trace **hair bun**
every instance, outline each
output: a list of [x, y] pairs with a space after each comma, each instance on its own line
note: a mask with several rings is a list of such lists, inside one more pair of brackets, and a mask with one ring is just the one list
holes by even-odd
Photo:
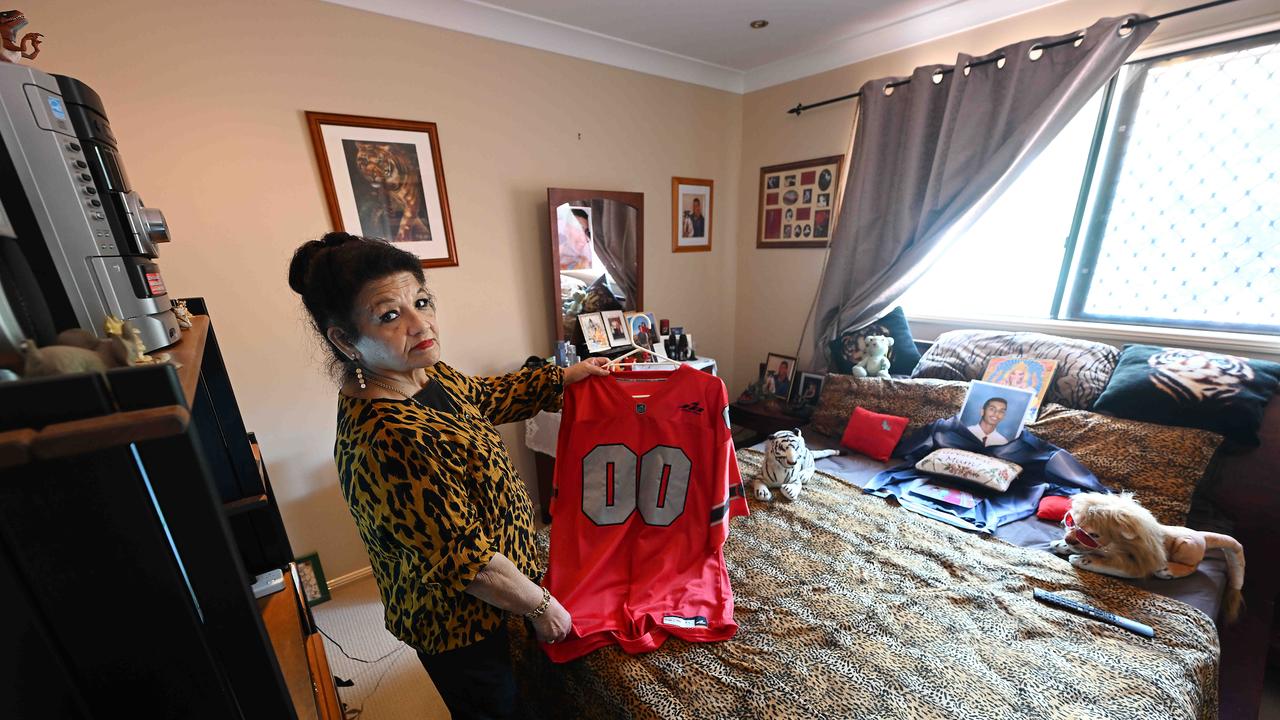
[[318, 240], [312, 240], [301, 245], [295, 252], [289, 266], [288, 281], [292, 290], [300, 295], [306, 295], [307, 287], [307, 279], [312, 263], [318, 254], [329, 247], [325, 242]]
[[348, 233], [339, 231], [326, 233], [320, 240], [325, 247], [336, 247], [353, 240], [360, 239]]

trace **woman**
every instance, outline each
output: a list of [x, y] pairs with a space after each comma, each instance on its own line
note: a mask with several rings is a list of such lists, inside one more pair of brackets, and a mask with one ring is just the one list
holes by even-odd
[[454, 718], [512, 716], [517, 708], [517, 693], [510, 665], [503, 613], [524, 614], [540, 640], [552, 643], [566, 636], [572, 621], [567, 611], [537, 582], [531, 502], [494, 426], [560, 407], [563, 386], [591, 375], [608, 375], [597, 357], [564, 370], [550, 365], [492, 378], [471, 378], [443, 363], [433, 298], [427, 290], [419, 259], [384, 242], [332, 232], [297, 249], [290, 266], [289, 285], [299, 293], [341, 376], [335, 456], [341, 488], [368, 552], [385, 611], [387, 629], [415, 649]]

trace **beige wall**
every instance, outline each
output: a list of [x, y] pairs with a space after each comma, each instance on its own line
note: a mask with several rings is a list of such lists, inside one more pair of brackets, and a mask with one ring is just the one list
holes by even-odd
[[[148, 204], [166, 211], [175, 241], [162, 247], [162, 266], [172, 294], [206, 297], [248, 428], [258, 433], [295, 552], [319, 551], [330, 579], [364, 567], [368, 561], [338, 490], [332, 459], [336, 394], [286, 280], [287, 262], [295, 246], [330, 229], [303, 110], [434, 121], [438, 124], [460, 266], [428, 271], [428, 281], [439, 295], [443, 357], [466, 372], [495, 373], [514, 369], [530, 354], [550, 354], [552, 339], [545, 188], [551, 186], [641, 191], [646, 195], [645, 290], [647, 309], [678, 321], [695, 333], [701, 350], [732, 371], [738, 189], [742, 98], [736, 95], [309, 0], [179, 2], [124, 0], [108, 3], [53, 0], [28, 8], [31, 30], [46, 34], [39, 69], [78, 77], [102, 95], [133, 181]], [[718, 204], [713, 253], [670, 253], [670, 178], [674, 175], [715, 179]], [[502, 431], [525, 478], [533, 479], [532, 460], [522, 443], [522, 426]]]
[[[754, 378], [759, 364], [769, 352], [794, 355], [820, 276], [825, 251], [816, 249], [760, 250], [754, 248], [760, 167], [845, 152], [850, 141], [851, 102], [835, 104], [796, 116], [784, 113], [799, 102], [809, 103], [854, 92], [867, 80], [892, 76], [908, 76], [918, 65], [954, 63], [958, 52], [980, 55], [1012, 43], [1038, 36], [1065, 34], [1091, 25], [1097, 18], [1135, 12], [1153, 16], [1192, 5], [1188, 0], [1135, 0], [1124, 4], [1102, 0], [1070, 0], [1047, 8], [852, 65], [745, 95], [742, 125], [744, 141], [738, 205], [742, 247], [737, 259], [737, 328], [733, 375], [725, 378], [731, 388], [742, 388]], [[1256, 23], [1260, 17], [1273, 20], [1280, 16], [1273, 0], [1241, 0], [1236, 3], [1167, 20], [1146, 40], [1145, 47]]]

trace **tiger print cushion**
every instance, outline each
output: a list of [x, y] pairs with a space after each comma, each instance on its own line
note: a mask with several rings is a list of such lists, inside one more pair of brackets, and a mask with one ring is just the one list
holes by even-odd
[[1280, 386], [1280, 364], [1205, 351], [1142, 345], [1126, 345], [1110, 381], [1095, 407], [1098, 411], [1132, 419], [1198, 428], [1220, 433], [1232, 442], [1245, 447], [1256, 447], [1261, 443], [1258, 434], [1265, 407]]
[[951, 380], [981, 380], [990, 358], [1002, 356], [1030, 357], [1057, 361], [1057, 368], [1051, 385], [1046, 393], [1045, 402], [1055, 402], [1071, 408], [1090, 409], [1103, 391], [1119, 360], [1119, 351], [1110, 345], [1037, 333], [1012, 333], [995, 331], [958, 330], [943, 333], [920, 359], [911, 377]]
[[810, 424], [819, 432], [836, 437], [841, 437], [855, 408], [861, 407], [869, 411], [907, 417], [909, 421], [902, 437], [907, 437], [920, 428], [934, 421], [952, 416], [959, 412], [968, 390], [968, 383], [938, 380], [864, 378], [828, 373]]
[[1193, 493], [1198, 482], [1204, 477], [1216, 450], [1222, 442], [1222, 436], [1205, 430], [1169, 426], [1112, 417], [1051, 404], [1043, 407], [1037, 420], [1027, 425], [1027, 430], [1044, 440], [1067, 450], [1109, 488], [1116, 491], [1128, 490], [1164, 524], [1185, 525]]

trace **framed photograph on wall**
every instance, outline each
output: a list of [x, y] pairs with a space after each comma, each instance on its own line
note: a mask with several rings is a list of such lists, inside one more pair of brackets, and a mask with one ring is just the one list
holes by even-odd
[[829, 244], [831, 225], [831, 204], [836, 193], [844, 156], [831, 156], [761, 168], [759, 198], [757, 248], [822, 248]]
[[790, 397], [796, 367], [796, 357], [768, 353], [765, 367], [763, 390], [765, 395], [777, 397], [785, 401]]
[[317, 552], [296, 559], [295, 564], [302, 592], [309, 607], [322, 603], [330, 599], [330, 594], [325, 576]]
[[584, 340], [589, 352], [601, 352], [609, 350], [611, 346], [603, 317], [599, 311], [591, 313], [582, 313], [577, 316], [584, 335]]
[[691, 252], [710, 251], [712, 247], [713, 180], [676, 177], [672, 177], [673, 232], [672, 239], [672, 252]]
[[421, 258], [423, 267], [458, 266], [437, 129], [435, 123], [315, 112], [307, 111], [306, 115], [334, 230], [385, 239]]

